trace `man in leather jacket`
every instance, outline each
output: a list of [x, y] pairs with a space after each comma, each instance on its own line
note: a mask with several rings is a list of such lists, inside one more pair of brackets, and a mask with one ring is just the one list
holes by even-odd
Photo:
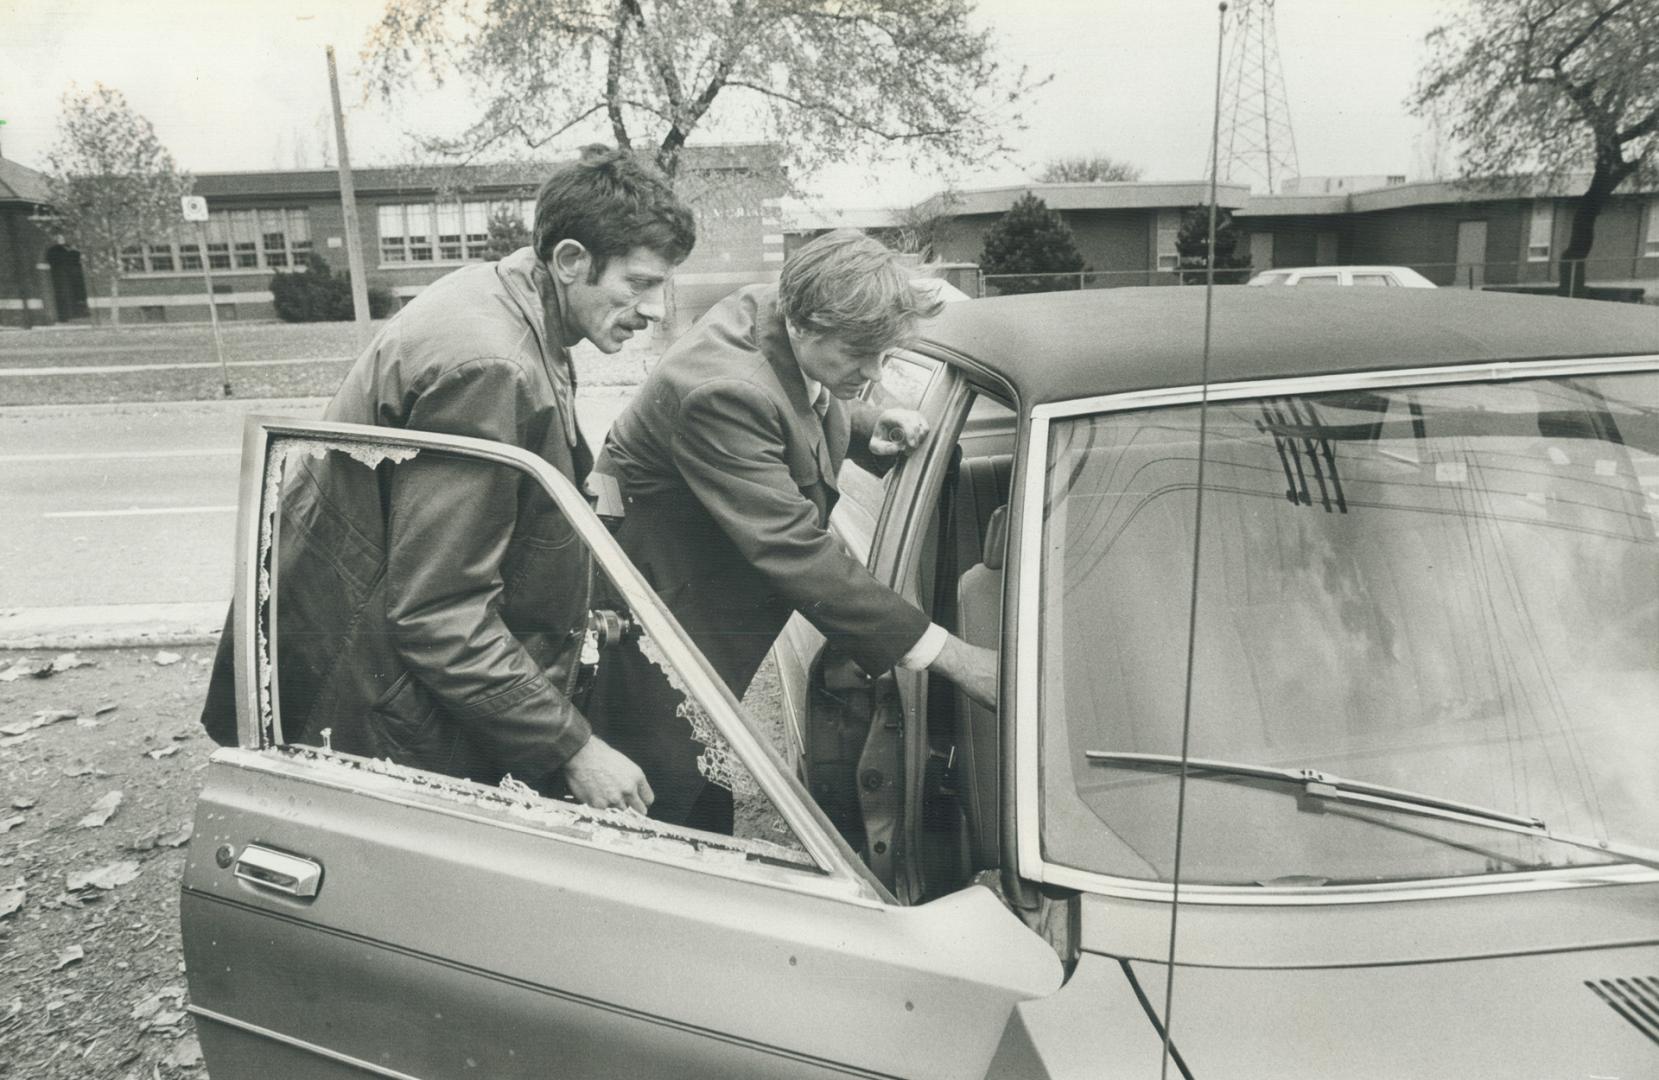
[[[291, 456], [280, 511], [278, 688], [283, 739], [332, 748], [492, 784], [508, 774], [536, 786], [560, 786], [588, 805], [646, 810], [654, 796], [641, 768], [598, 737], [569, 697], [589, 604], [590, 567], [586, 548], [533, 479], [508, 468], [429, 452], [372, 467], [334, 452]], [[536, 453], [580, 487], [593, 461], [572, 409], [575, 379], [568, 348], [585, 338], [608, 354], [663, 315], [665, 280], [695, 243], [691, 216], [662, 179], [625, 152], [592, 145], [546, 181], [536, 200], [533, 244], [494, 263], [466, 266], [434, 282], [383, 328], [353, 366], [324, 412], [324, 419], [477, 437], [511, 444]], [[232, 651], [227, 626], [202, 720], [218, 742], [236, 743]]]

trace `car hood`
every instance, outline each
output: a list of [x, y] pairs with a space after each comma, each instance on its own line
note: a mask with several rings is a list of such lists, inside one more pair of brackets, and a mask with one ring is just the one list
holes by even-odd
[[[1444, 963], [1314, 970], [1250, 970], [1177, 967], [1173, 1011], [1174, 1041], [1194, 1080], [1344, 1076], [1348, 1080], [1403, 1080], [1414, 1077], [1509, 1078], [1521, 1076], [1633, 1078], [1651, 1076], [1659, 1060], [1659, 945], [1558, 954], [1500, 957]], [[1165, 966], [1139, 960], [1125, 966], [1158, 1014], [1163, 1013]]]

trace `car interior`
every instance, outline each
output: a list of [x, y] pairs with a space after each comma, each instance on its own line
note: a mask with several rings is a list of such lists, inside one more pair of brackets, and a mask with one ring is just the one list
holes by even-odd
[[[1013, 476], [1016, 413], [1000, 399], [979, 391], [974, 398], [927, 527], [917, 568], [917, 593], [937, 623], [972, 645], [999, 648], [1004, 559], [1010, 518], [1008, 504]], [[919, 800], [922, 850], [914, 852], [923, 885], [923, 899], [958, 889], [977, 872], [998, 866], [999, 775], [998, 718], [995, 711], [976, 704], [950, 682], [938, 678], [928, 680], [927, 723], [928, 759]]]

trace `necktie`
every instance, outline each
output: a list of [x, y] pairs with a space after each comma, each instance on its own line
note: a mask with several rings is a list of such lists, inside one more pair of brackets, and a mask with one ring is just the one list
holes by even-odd
[[826, 418], [831, 396], [826, 386], [820, 386], [817, 396], [812, 403], [812, 407], [822, 424]]

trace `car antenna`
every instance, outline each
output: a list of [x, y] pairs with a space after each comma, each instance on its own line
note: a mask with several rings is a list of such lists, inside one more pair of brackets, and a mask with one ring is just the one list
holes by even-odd
[[[1162, 1030], [1163, 1042], [1160, 1077], [1167, 1080], [1170, 1062], [1174, 1053], [1172, 1012], [1178, 925], [1191, 722], [1204, 499], [1215, 266], [1222, 70], [1228, 3], [1223, 0], [1218, 5], [1215, 84], [1212, 116], [1207, 235], [1205, 254], [1205, 296], [1201, 361], [1199, 425], [1192, 562], [1190, 586], [1187, 652], [1183, 698], [1180, 761], [1173, 868], [1168, 959], [1166, 967]], [[1179, 1070], [1191, 1080], [1183, 1062]]]

